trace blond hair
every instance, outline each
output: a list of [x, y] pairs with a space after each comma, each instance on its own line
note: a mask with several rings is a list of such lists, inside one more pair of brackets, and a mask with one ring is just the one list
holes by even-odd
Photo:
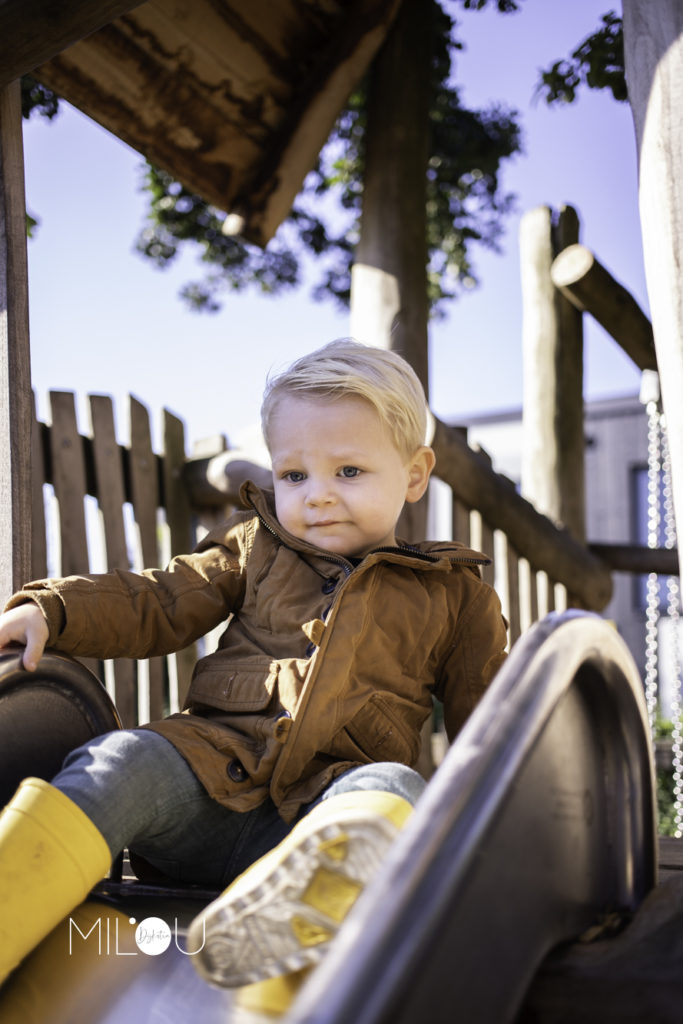
[[423, 388], [416, 374], [407, 362], [395, 352], [362, 344], [350, 339], [339, 339], [297, 360], [285, 371], [267, 379], [261, 411], [262, 430], [266, 443], [270, 448], [270, 422], [278, 400], [284, 395], [323, 397], [333, 400], [349, 396], [362, 397], [370, 403], [391, 435], [398, 450], [408, 458], [425, 442], [427, 426], [427, 406]]

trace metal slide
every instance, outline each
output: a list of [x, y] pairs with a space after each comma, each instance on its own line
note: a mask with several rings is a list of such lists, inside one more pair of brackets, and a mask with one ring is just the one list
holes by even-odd
[[[312, 975], [285, 1019], [286, 1024], [447, 1024], [505, 1024], [513, 1021], [536, 969], [550, 948], [579, 934], [606, 912], [635, 909], [656, 881], [656, 842], [654, 774], [642, 684], [629, 652], [613, 628], [595, 615], [570, 612], [550, 615], [523, 636], [448, 753], [395, 846], [382, 873], [362, 895], [323, 964]], [[113, 941], [95, 950], [91, 941], [65, 962], [64, 929], [56, 929], [0, 992], [0, 1024], [130, 1024], [229, 1023], [233, 1017], [231, 995], [202, 983], [183, 948], [184, 927], [202, 895], [141, 888], [134, 899], [123, 884], [107, 903], [87, 903], [89, 918], [119, 935], [117, 926], [157, 916], [169, 923], [180, 939], [159, 956], [143, 956], [131, 943], [119, 950]]]
[[447, 755], [398, 842], [382, 876], [366, 890], [325, 962], [314, 974], [287, 1018], [287, 1024], [453, 1024], [503, 1024], [513, 1021], [528, 986], [545, 953], [562, 941], [574, 938], [606, 911], [635, 909], [656, 881], [656, 839], [654, 773], [642, 684], [630, 653], [611, 625], [592, 615], [569, 612], [551, 615], [530, 629], [520, 640]]

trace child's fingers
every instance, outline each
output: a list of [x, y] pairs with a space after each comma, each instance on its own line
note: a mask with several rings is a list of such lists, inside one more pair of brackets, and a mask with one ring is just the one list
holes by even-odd
[[48, 638], [48, 630], [47, 625], [40, 612], [38, 612], [39, 618], [34, 617], [26, 631], [26, 648], [23, 657], [23, 663], [25, 668], [30, 671], [35, 670], [42, 655]]
[[12, 612], [4, 613], [0, 618], [0, 647], [4, 647], [13, 642], [24, 642], [25, 630], [21, 622]]
[[40, 610], [34, 605], [23, 605], [4, 613], [0, 618], [0, 648], [14, 642], [25, 644], [26, 648], [23, 655], [22, 660], [24, 667], [30, 671], [35, 670], [46, 645], [49, 634], [48, 626]]

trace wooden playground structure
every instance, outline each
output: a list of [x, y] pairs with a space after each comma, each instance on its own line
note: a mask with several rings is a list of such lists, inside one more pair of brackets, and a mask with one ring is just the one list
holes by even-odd
[[[148, 410], [131, 398], [129, 440], [115, 437], [113, 404], [103, 396], [90, 396], [91, 429], [79, 427], [71, 393], [50, 394], [51, 424], [35, 421], [31, 392], [19, 76], [29, 71], [239, 220], [244, 235], [263, 244], [271, 237], [320, 149], [341, 106], [381, 45], [400, 6], [397, 0], [361, 0], [307, 4], [311, 17], [292, 33], [290, 2], [272, 3], [276, 16], [264, 19], [260, 4], [228, 0], [222, 19], [208, 0], [179, 15], [169, 1], [64, 3], [56, 21], [44, 0], [0, 3], [0, 350], [0, 596], [4, 599], [27, 578], [87, 570], [92, 564], [92, 523], [101, 520], [103, 557], [108, 569], [157, 564], [192, 546], [201, 531], [234, 504], [246, 467], [224, 447], [186, 455], [182, 421], [163, 411], [163, 451], [152, 451]], [[435, 420], [436, 474], [451, 488], [453, 536], [497, 556], [486, 572], [500, 594], [509, 623], [511, 648], [532, 624], [556, 609], [603, 610], [610, 600], [612, 571], [681, 575], [677, 550], [590, 543], [583, 519], [583, 441], [582, 316], [593, 315], [642, 370], [658, 370], [668, 426], [679, 537], [683, 520], [683, 295], [678, 271], [683, 243], [683, 207], [675, 185], [683, 173], [682, 129], [675, 113], [683, 87], [683, 10], [672, 0], [624, 0], [627, 77], [640, 154], [641, 212], [652, 323], [598, 259], [580, 243], [578, 218], [572, 208], [530, 210], [522, 224], [527, 469], [521, 495], [456, 428]], [[125, 726], [181, 707], [196, 652], [189, 650], [143, 667], [123, 661], [101, 669]], [[584, 978], [604, 977], [603, 989], [594, 984], [595, 1013], [571, 1020], [610, 1020], [602, 1001], [617, 983], [607, 959], [572, 952], [539, 980], [533, 1020], [560, 1022], [562, 1000], [579, 1006]], [[267, 85], [263, 97], [227, 95], [215, 85], [226, 73], [205, 38], [219, 31], [234, 72], [259, 59]], [[683, 861], [675, 839], [660, 845], [660, 862], [675, 875]], [[651, 966], [647, 981], [674, 990], [665, 966]], [[178, 99], [171, 127], [163, 91], [172, 87]], [[656, 910], [649, 948], [659, 950]], [[182, 39], [184, 60], [167, 57]], [[112, 103], [112, 82], [119, 78], [121, 91]], [[313, 46], [319, 60], [300, 63]]]

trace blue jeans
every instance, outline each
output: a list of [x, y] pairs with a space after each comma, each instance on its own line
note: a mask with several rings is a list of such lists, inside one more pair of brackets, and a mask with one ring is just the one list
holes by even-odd
[[[125, 847], [176, 881], [222, 888], [285, 837], [296, 822], [283, 822], [270, 798], [250, 812], [235, 812], [211, 799], [182, 756], [169, 741], [151, 730], [133, 729], [105, 733], [69, 754], [53, 783], [84, 811], [105, 839], [114, 858]], [[321, 799], [353, 790], [382, 790], [398, 794], [414, 804], [426, 784], [420, 775], [404, 765], [386, 762], [357, 767], [339, 776], [323, 793]], [[301, 818], [312, 805], [301, 810]]]

